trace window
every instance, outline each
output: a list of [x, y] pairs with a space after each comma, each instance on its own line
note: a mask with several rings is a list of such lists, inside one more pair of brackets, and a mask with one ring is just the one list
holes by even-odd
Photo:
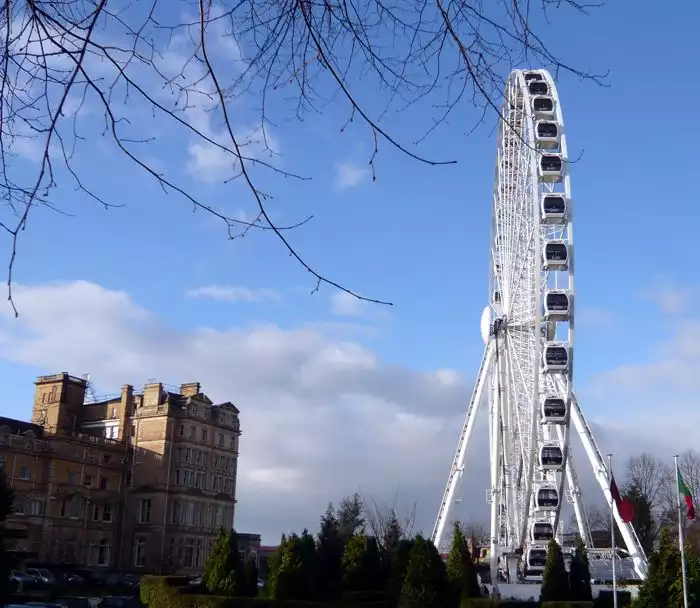
[[192, 452], [191, 448], [186, 448], [185, 459], [186, 462], [188, 463], [192, 462]]
[[194, 564], [192, 564], [194, 552], [194, 539], [190, 538], [185, 540], [182, 562], [182, 566], [185, 568], [192, 568]]
[[146, 537], [142, 536], [137, 536], [136, 538], [134, 550], [134, 567], [144, 567], [146, 564], [146, 553], [147, 541]]
[[102, 516], [102, 521], [107, 523], [112, 522], [113, 516], [113, 507], [112, 503], [107, 503], [103, 505]]
[[179, 469], [178, 468], [175, 472], [175, 485], [180, 485], [181, 483], [181, 473]]
[[100, 477], [100, 489], [102, 490], [106, 490], [108, 487], [108, 478], [106, 477]]
[[81, 514], [82, 508], [82, 497], [75, 495], [69, 499], [64, 499], [61, 504], [60, 516], [62, 517], [79, 518]]
[[68, 481], [69, 485], [77, 485], [78, 481], [78, 471], [70, 470], [68, 472]]
[[132, 473], [131, 471], [127, 471], [126, 473], [126, 477], [125, 482], [127, 486], [131, 486], [132, 484]]
[[180, 436], [184, 436], [185, 432], [185, 427], [184, 425], [180, 425], [179, 430], [179, 434]]
[[198, 409], [196, 405], [192, 405], [190, 409], [190, 411], [191, 415], [196, 416], [198, 416]]
[[111, 416], [113, 419], [117, 417], [117, 411], [116, 407], [113, 407], [111, 412]]
[[206, 442], [207, 440], [207, 436], [208, 434], [207, 429], [202, 428], [201, 431], [201, 440], [202, 442]]
[[197, 430], [195, 426], [190, 426], [189, 433], [190, 440], [191, 439], [195, 439], [196, 437], [196, 430]]
[[202, 457], [202, 466], [207, 467], [208, 461], [208, 452], [203, 452]]
[[142, 499], [140, 502], [140, 508], [139, 519], [140, 523], [146, 523], [150, 522], [151, 518], [152, 503], [151, 499]]
[[224, 444], [224, 435], [220, 433], [219, 432], [217, 443], [218, 446], [223, 446]]
[[118, 439], [119, 431], [118, 433], [119, 430], [117, 426], [110, 426], [105, 428], [105, 437], [109, 439]]
[[231, 436], [230, 439], [230, 449], [235, 449], [236, 444], [236, 440], [235, 436]]
[[20, 479], [25, 480], [30, 480], [31, 478], [31, 472], [28, 466], [22, 466], [21, 468], [20, 475]]
[[14, 501], [13, 506], [13, 513], [21, 515], [25, 513], [25, 500], [24, 496], [17, 496]]
[[98, 521], [99, 519], [99, 505], [95, 504], [93, 508], [93, 513], [92, 520], [94, 521]]
[[97, 547], [97, 566], [106, 566], [109, 564], [110, 548], [110, 542], [106, 539], [101, 539]]
[[180, 508], [180, 504], [178, 500], [174, 500], [171, 504], [171, 509], [170, 524], [177, 524], [179, 520]]
[[109, 454], [103, 454], [102, 459], [102, 463], [105, 464], [109, 464], [111, 461], [111, 455]]
[[36, 516], [41, 516], [43, 512], [43, 502], [37, 499], [33, 499], [29, 501], [29, 515]]
[[87, 474], [84, 476], [84, 480], [83, 485], [86, 487], [91, 487], [92, 485], [92, 475]]

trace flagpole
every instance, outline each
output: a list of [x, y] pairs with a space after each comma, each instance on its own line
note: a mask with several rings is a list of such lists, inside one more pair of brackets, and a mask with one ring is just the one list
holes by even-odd
[[680, 483], [678, 463], [678, 455], [674, 455], [674, 462], [676, 475], [677, 495], [678, 524], [679, 532], [679, 545], [681, 558], [684, 608], [688, 608], [689, 604], [687, 585], [686, 560], [685, 554], [684, 521], [682, 506], [681, 502]]
[[[615, 508], [614, 501], [611, 490], [610, 505], [610, 517], [611, 533], [612, 555], [612, 568], [613, 590], [613, 607], [618, 608], [617, 586], [616, 575], [616, 549], [615, 526], [614, 512]], [[608, 486], [611, 487], [613, 477], [611, 464], [612, 454], [607, 454], [608, 464]]]

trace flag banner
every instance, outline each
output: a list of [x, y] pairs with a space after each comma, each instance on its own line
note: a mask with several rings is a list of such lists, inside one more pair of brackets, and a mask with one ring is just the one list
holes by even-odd
[[686, 515], [688, 519], [695, 519], [696, 515], [695, 507], [691, 491], [685, 483], [679, 469], [677, 469], [678, 490], [681, 498], [686, 507]]
[[627, 499], [622, 497], [617, 486], [613, 475], [611, 475], [610, 490], [612, 497], [622, 521], [628, 523], [632, 521], [634, 517], [634, 505]]

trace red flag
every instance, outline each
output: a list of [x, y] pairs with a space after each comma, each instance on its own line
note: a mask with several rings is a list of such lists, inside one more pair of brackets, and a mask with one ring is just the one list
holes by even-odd
[[616, 484], [613, 476], [611, 474], [610, 491], [622, 521], [627, 523], [631, 522], [634, 517], [634, 506], [630, 501], [622, 497]]
[[686, 515], [688, 519], [695, 519], [696, 515], [696, 512], [691, 491], [685, 483], [679, 469], [677, 469], [677, 476], [679, 495], [681, 496], [686, 507]]

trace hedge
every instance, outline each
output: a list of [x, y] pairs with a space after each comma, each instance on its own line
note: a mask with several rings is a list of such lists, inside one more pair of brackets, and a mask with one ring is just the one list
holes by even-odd
[[521, 600], [502, 600], [487, 598], [482, 598], [476, 599], [466, 598], [461, 601], [461, 608], [535, 608], [539, 607], [544, 608], [594, 608], [594, 602], [570, 601], [546, 602], [541, 604], [537, 601]]
[[[595, 602], [595, 608], [613, 608], [614, 602], [613, 592], [610, 590], [601, 590]], [[625, 608], [632, 605], [632, 594], [628, 591], [617, 591], [618, 605], [619, 608]]]

